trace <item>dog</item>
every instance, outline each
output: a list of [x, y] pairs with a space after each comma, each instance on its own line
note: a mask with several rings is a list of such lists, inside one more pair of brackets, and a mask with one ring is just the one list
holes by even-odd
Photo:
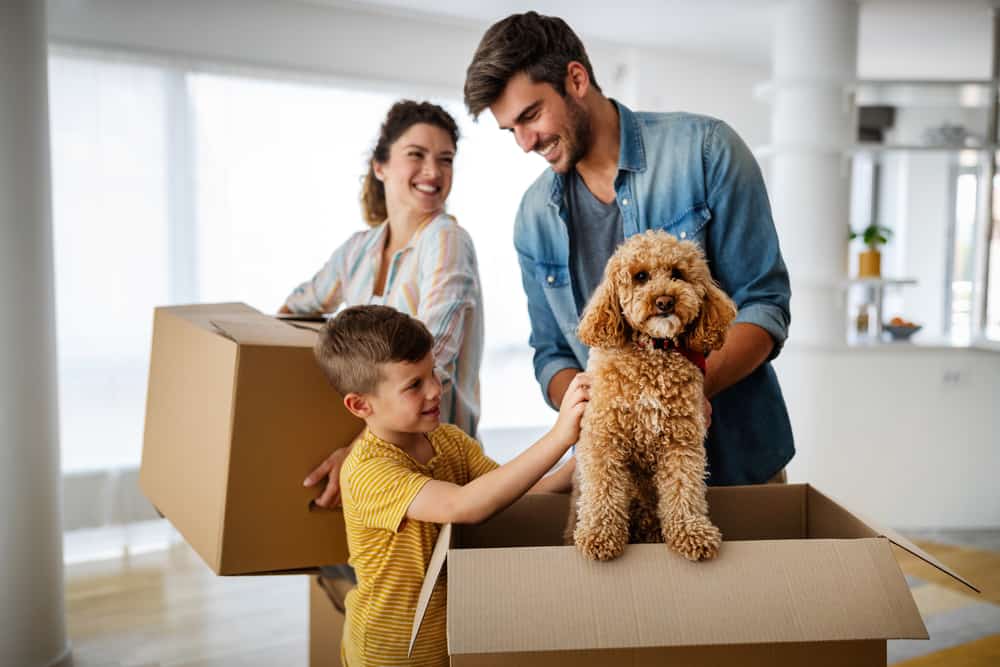
[[586, 307], [577, 331], [580, 340], [591, 348], [587, 371], [593, 378], [590, 401], [582, 422], [567, 535], [584, 555], [596, 561], [619, 557], [629, 542], [663, 542], [690, 561], [714, 559], [721, 547], [721, 531], [709, 520], [706, 496], [706, 424], [703, 387], [705, 355], [721, 347], [737, 311], [733, 302], [713, 281], [701, 248], [691, 241], [680, 241], [664, 231], [649, 231], [629, 237], [608, 261], [602, 281]]

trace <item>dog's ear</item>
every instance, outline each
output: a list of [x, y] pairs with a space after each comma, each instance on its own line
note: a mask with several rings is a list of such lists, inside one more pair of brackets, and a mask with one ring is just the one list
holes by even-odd
[[613, 266], [609, 264], [603, 280], [593, 294], [584, 312], [578, 327], [578, 337], [587, 347], [612, 348], [623, 346], [627, 341], [627, 325], [621, 311]]
[[687, 335], [686, 346], [705, 355], [710, 350], [716, 350], [722, 347], [728, 330], [737, 313], [735, 305], [728, 295], [719, 288], [709, 277], [705, 282], [706, 291], [699, 316]]

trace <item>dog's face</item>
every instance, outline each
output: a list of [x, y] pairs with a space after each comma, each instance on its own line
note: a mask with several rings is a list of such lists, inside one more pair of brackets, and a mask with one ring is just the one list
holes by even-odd
[[604, 280], [595, 292], [584, 313], [579, 329], [580, 340], [590, 346], [608, 348], [621, 346], [636, 338], [637, 333], [653, 338], [670, 339], [704, 353], [721, 347], [725, 334], [736, 313], [734, 304], [714, 283], [700, 248], [692, 242], [682, 241], [663, 231], [649, 231], [632, 237], [619, 247], [606, 266]]

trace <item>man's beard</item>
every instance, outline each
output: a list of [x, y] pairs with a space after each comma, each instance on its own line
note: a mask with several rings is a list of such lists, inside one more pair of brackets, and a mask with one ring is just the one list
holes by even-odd
[[568, 95], [565, 98], [568, 113], [567, 142], [567, 164], [565, 172], [571, 171], [589, 150], [591, 141], [591, 130], [589, 114], [585, 107]]

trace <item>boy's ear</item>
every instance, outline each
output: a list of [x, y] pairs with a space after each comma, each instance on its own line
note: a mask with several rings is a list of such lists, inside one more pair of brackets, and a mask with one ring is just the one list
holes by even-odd
[[348, 393], [343, 400], [345, 408], [354, 415], [362, 419], [369, 417], [373, 412], [371, 404], [363, 394], [353, 393]]

